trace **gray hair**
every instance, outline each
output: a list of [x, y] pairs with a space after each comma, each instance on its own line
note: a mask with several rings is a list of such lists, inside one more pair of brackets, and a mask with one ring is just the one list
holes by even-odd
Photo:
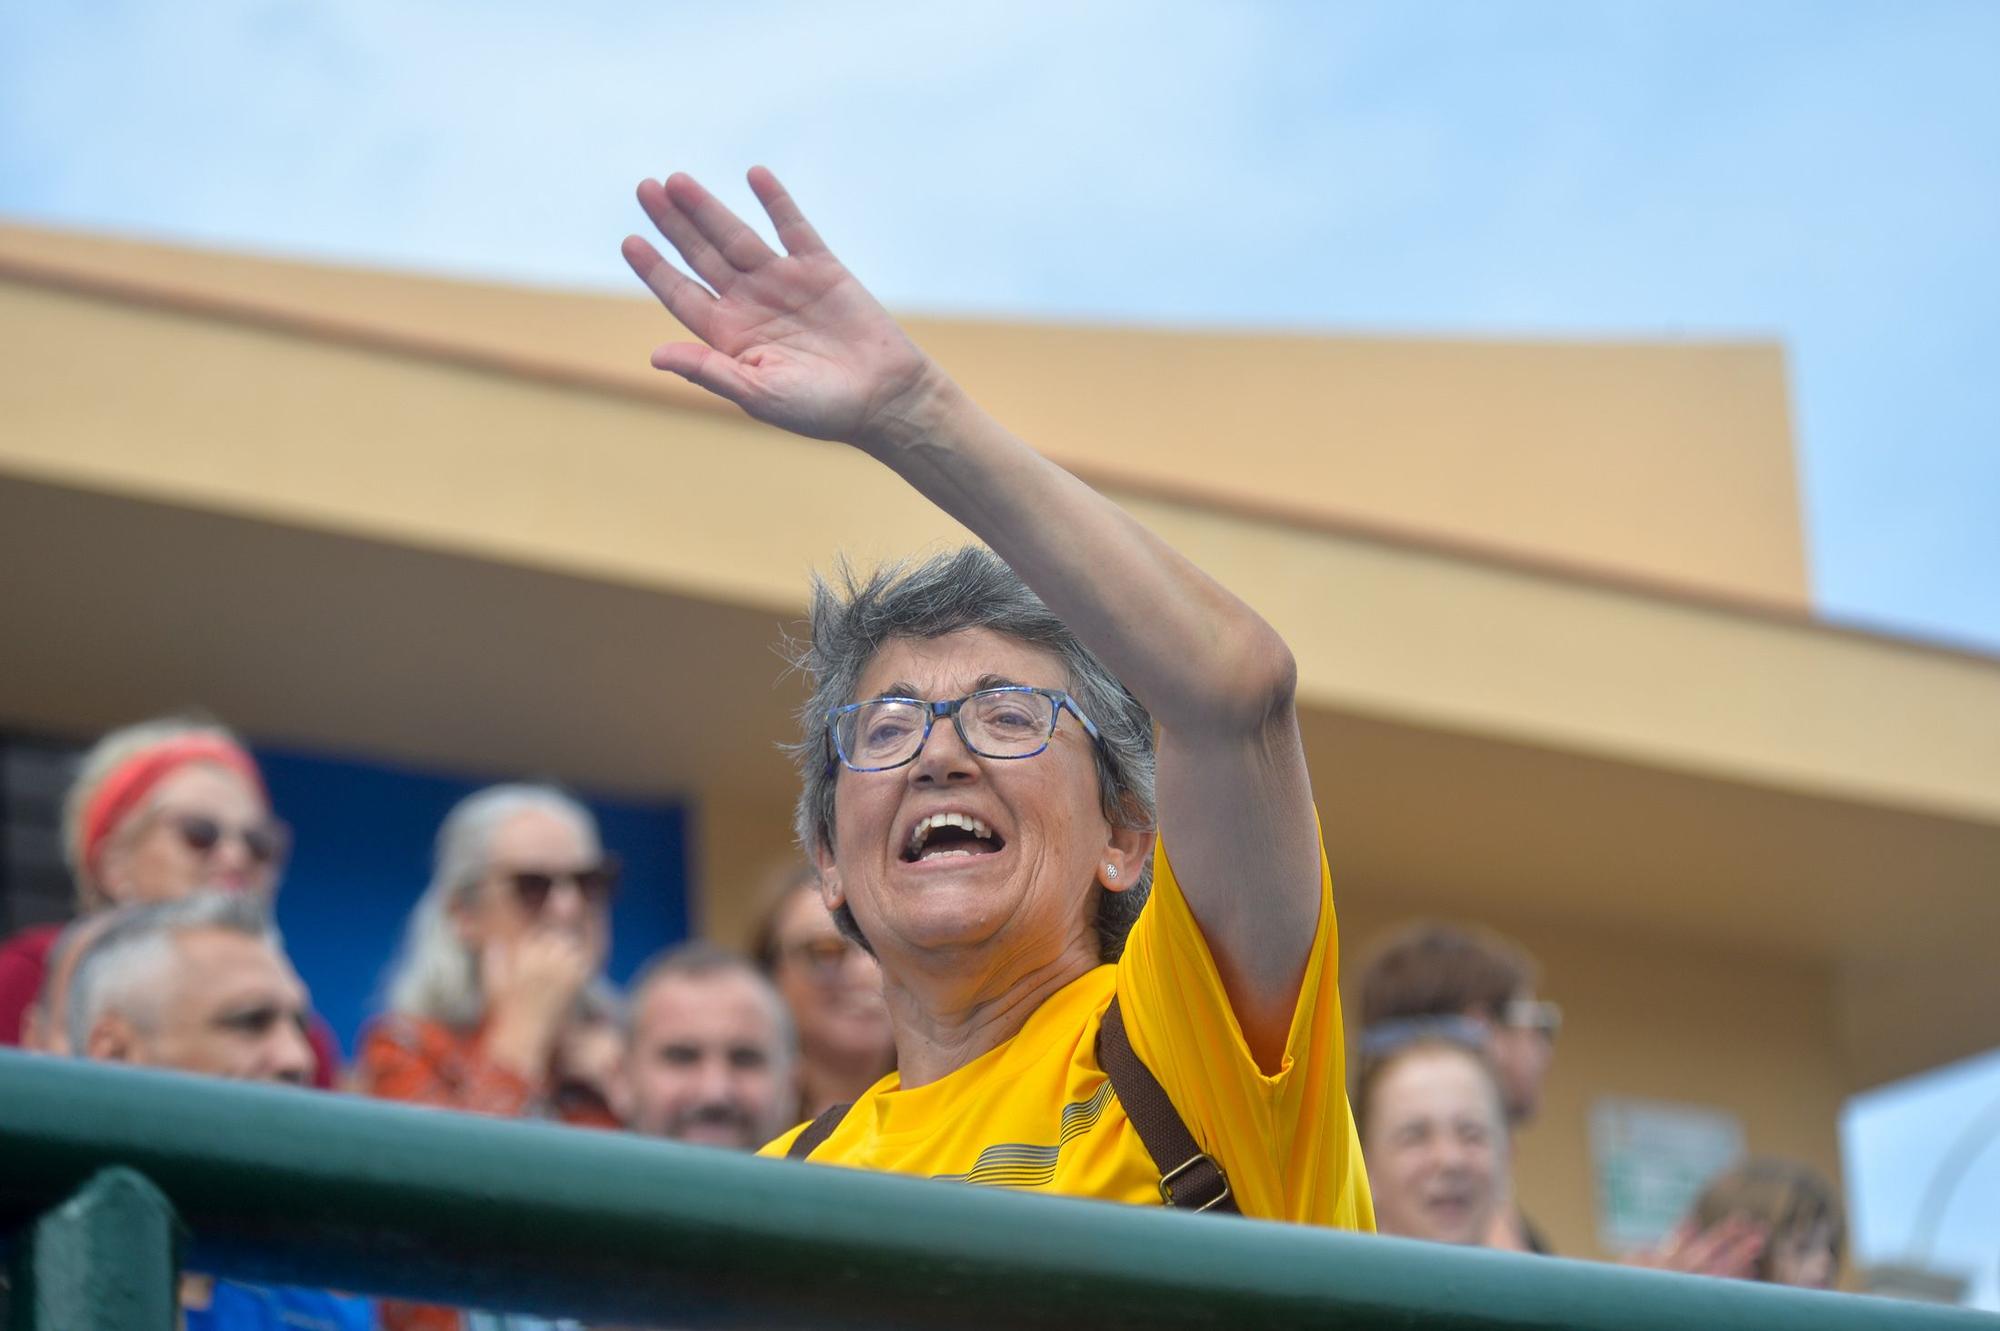
[[155, 1019], [161, 983], [175, 959], [174, 944], [185, 933], [223, 930], [261, 941], [281, 950], [283, 945], [273, 923], [268, 903], [249, 894], [208, 891], [170, 902], [126, 908], [85, 946], [67, 987], [66, 1029], [73, 1055], [86, 1052], [91, 1031], [106, 1013], [116, 1010], [142, 1029], [151, 1029]]
[[[799, 713], [802, 739], [789, 747], [801, 771], [802, 791], [795, 812], [795, 836], [809, 858], [833, 844], [837, 765], [827, 731], [829, 712], [854, 700], [861, 675], [878, 651], [890, 641], [933, 639], [967, 629], [984, 628], [1056, 654], [1065, 665], [1068, 692], [1099, 729], [1102, 743], [1093, 747], [1104, 816], [1114, 827], [1152, 829], [1156, 820], [1154, 742], [1151, 718], [1144, 707], [997, 554], [975, 545], [914, 562], [887, 563], [863, 578], [843, 561], [836, 565], [833, 582], [814, 576], [806, 640], [791, 644], [791, 659], [810, 679], [813, 693]], [[1132, 885], [1120, 893], [1095, 888], [1094, 910], [1101, 958], [1115, 961], [1151, 889], [1150, 861]], [[842, 932], [867, 947], [846, 904], [834, 913]]]
[[788, 1071], [797, 1061], [797, 1036], [790, 1010], [774, 986], [751, 961], [730, 950], [702, 940], [689, 940], [669, 948], [647, 961], [628, 986], [630, 1021], [629, 1031], [636, 1028], [637, 1014], [647, 991], [656, 984], [676, 979], [701, 980], [721, 975], [740, 974], [751, 983], [772, 1014], [779, 1044], [774, 1056], [782, 1072]]
[[101, 905], [103, 894], [83, 856], [84, 814], [103, 781], [135, 756], [155, 748], [190, 737], [212, 738], [242, 747], [242, 740], [226, 727], [204, 716], [192, 714], [152, 719], [117, 729], [102, 736], [79, 760], [77, 772], [64, 796], [61, 814], [61, 847], [79, 897], [86, 909]]
[[500, 827], [520, 813], [540, 810], [573, 824], [591, 855], [600, 853], [596, 820], [582, 803], [553, 786], [540, 784], [505, 784], [485, 788], [461, 800], [442, 821], [436, 838], [432, 879], [409, 916], [402, 947], [386, 979], [387, 1007], [394, 1012], [434, 1020], [459, 1030], [476, 1026], [484, 1016], [485, 997], [481, 988], [478, 959], [461, 939], [453, 919], [453, 909], [462, 904], [490, 869], [492, 840]]

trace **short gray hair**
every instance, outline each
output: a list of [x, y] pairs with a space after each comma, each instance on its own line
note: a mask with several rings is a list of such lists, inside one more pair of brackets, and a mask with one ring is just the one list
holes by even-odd
[[592, 856], [601, 851], [596, 823], [590, 811], [570, 795], [551, 785], [519, 783], [490, 786], [462, 799], [446, 816], [436, 836], [432, 879], [409, 917], [402, 946], [386, 980], [387, 1006], [393, 1012], [430, 1019], [461, 1030], [476, 1026], [484, 1016], [485, 1005], [476, 956], [461, 942], [451, 912], [483, 878], [490, 866], [492, 841], [499, 828], [518, 814], [532, 810], [551, 814], [574, 825]]
[[150, 1029], [154, 1020], [160, 982], [174, 959], [174, 944], [183, 934], [206, 931], [230, 932], [268, 943], [275, 949], [283, 950], [266, 901], [245, 893], [206, 891], [175, 901], [127, 908], [84, 947], [67, 988], [66, 1028], [73, 1055], [85, 1054], [92, 1029], [105, 1014], [115, 1009], [141, 1028]]
[[[801, 772], [802, 790], [795, 812], [795, 835], [809, 859], [832, 846], [837, 767], [827, 730], [830, 711], [854, 700], [861, 676], [877, 652], [892, 640], [929, 640], [967, 629], [984, 628], [1056, 654], [1065, 665], [1067, 690], [1100, 731], [1101, 743], [1093, 747], [1104, 815], [1114, 827], [1153, 829], [1156, 819], [1154, 738], [1148, 711], [1002, 559], [984, 547], [971, 546], [924, 559], [885, 564], [863, 577], [843, 561], [836, 565], [832, 580], [813, 577], [807, 638], [791, 645], [790, 658], [812, 683], [812, 694], [799, 713], [802, 739], [789, 747]], [[1122, 893], [1096, 888], [1095, 917], [1101, 959], [1115, 960], [1151, 889], [1151, 862]], [[834, 915], [843, 932], [867, 947], [850, 910], [844, 904]]]
[[776, 988], [751, 961], [732, 951], [704, 940], [689, 940], [666, 949], [646, 962], [628, 986], [628, 1035], [636, 1029], [637, 1015], [646, 992], [656, 984], [676, 979], [701, 980], [721, 975], [740, 974], [751, 983], [772, 1013], [777, 1036], [776, 1061], [786, 1070], [794, 1065], [797, 1058], [797, 1036], [790, 1010]]

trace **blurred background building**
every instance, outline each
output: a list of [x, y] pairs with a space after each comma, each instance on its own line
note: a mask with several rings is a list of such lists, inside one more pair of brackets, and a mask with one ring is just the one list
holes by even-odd
[[[1679, 1185], [1637, 1166], [1741, 1145], [1839, 1170], [1839, 1110], [1853, 1093], [1999, 1045], [2000, 658], [1823, 624], [1810, 612], [1784, 357], [1774, 343], [1493, 341], [1203, 334], [920, 319], [913, 330], [1000, 418], [1120, 501], [1276, 623], [1301, 661], [1301, 703], [1350, 965], [1383, 930], [1416, 914], [1475, 918], [1517, 936], [1544, 961], [1544, 991], [1570, 1013], [1543, 1118], [1521, 1141], [1522, 1201], [1563, 1252], [1601, 1252]], [[794, 776], [780, 750], [803, 692], [774, 647], [801, 610], [807, 573], [841, 551], [863, 563], [963, 539], [947, 521], [860, 455], [768, 432], [647, 371], [643, 351], [668, 331], [648, 302], [299, 263], [10, 225], [0, 237], [0, 742], [5, 778], [4, 927], [58, 916], [67, 905], [52, 827], [66, 756], [102, 728], [195, 703], [252, 736], [297, 840], [280, 916], [319, 1006], [350, 1040], [425, 872], [428, 835], [456, 795], [492, 778], [551, 776], [589, 795], [632, 871], [617, 916], [617, 971], [684, 931], [743, 942], [761, 877], [785, 859]]]

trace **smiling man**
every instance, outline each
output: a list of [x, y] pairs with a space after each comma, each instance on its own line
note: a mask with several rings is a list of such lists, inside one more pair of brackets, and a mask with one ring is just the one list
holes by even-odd
[[696, 1144], [750, 1151], [774, 1137], [797, 1108], [793, 1077], [794, 1042], [787, 1012], [775, 989], [747, 961], [707, 944], [689, 942], [649, 962], [633, 984], [623, 1072], [623, 1107], [627, 1125], [636, 1132]]

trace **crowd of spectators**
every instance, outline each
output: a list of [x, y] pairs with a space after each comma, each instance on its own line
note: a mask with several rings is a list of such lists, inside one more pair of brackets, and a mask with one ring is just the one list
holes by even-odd
[[[753, 1151], [794, 1124], [855, 1098], [895, 1068], [895, 1049], [876, 962], [824, 907], [811, 869], [793, 869], [769, 886], [749, 956], [694, 940], [653, 957], [619, 994], [603, 975], [618, 868], [586, 807], [556, 788], [523, 784], [492, 786], [461, 801], [439, 827], [431, 882], [417, 899], [353, 1065], [344, 1070], [271, 921], [287, 843], [248, 751], [221, 727], [163, 719], [112, 732], [85, 756], [66, 805], [65, 841], [78, 885], [78, 916], [65, 927], [28, 929], [0, 946], [0, 1016], [12, 1041], [40, 1052], [262, 1082], [316, 1086], [456, 1110], [631, 1132], [714, 1148]], [[1539, 1253], [1552, 1247], [1516, 1200], [1513, 1137], [1534, 1122], [1561, 1028], [1561, 1009], [1538, 995], [1539, 969], [1525, 949], [1486, 929], [1425, 921], [1388, 937], [1360, 967], [1352, 1103], [1382, 1234]], [[1676, 1232], [1634, 1264], [1824, 1288], [1837, 1281], [1846, 1235], [1834, 1190], [1806, 1166], [1757, 1158], [1714, 1180]], [[407, 1331], [528, 1331], [560, 1323], [189, 1276], [183, 1291], [190, 1329], [320, 1325]]]
[[[82, 918], [0, 945], [0, 1038], [57, 1054], [352, 1092], [444, 1111], [522, 1118], [923, 1176], [1535, 1252], [1549, 1247], [1516, 1196], [1514, 1137], [1534, 1122], [1561, 1023], [1526, 952], [1486, 932], [1427, 924], [1389, 941], [1362, 975], [1358, 1032], [1342, 1027], [1332, 885], [1295, 708], [1297, 665], [1274, 627], [1118, 508], [1001, 428], [905, 335], [827, 249], [783, 187], [760, 167], [748, 179], [785, 249], [781, 255], [686, 175], [641, 184], [638, 201], [694, 277], [633, 236], [625, 258], [697, 342], [659, 347], [654, 363], [778, 426], [865, 451], [986, 544], [817, 584], [797, 663], [809, 680], [794, 836], [807, 865], [777, 886], [749, 959], [695, 943], [653, 959], [620, 996], [604, 977], [619, 868], [586, 807], [547, 785], [496, 785], [453, 808], [352, 1067], [345, 1070], [269, 922], [288, 843], [249, 751], [219, 726], [157, 721], [106, 736], [83, 761], [63, 830]], [[1839, 1212], [1824, 1184], [1788, 1166], [1754, 1162], [1712, 1188], [1679, 1234], [1634, 1261], [1670, 1269], [1828, 1285], [1843, 1248]], [[542, 1319], [191, 1278], [182, 1298], [195, 1328], [381, 1325], [387, 1331], [528, 1331]]]

